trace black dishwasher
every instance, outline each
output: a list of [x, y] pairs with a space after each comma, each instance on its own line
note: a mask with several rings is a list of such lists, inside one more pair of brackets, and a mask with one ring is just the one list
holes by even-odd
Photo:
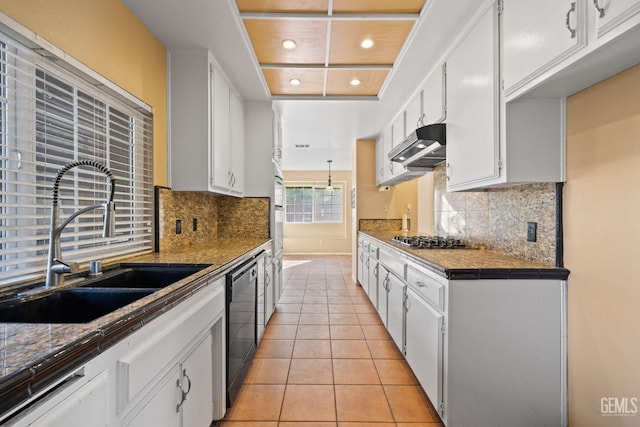
[[257, 261], [253, 259], [234, 270], [226, 276], [226, 350], [227, 358], [226, 362], [227, 382], [227, 407], [231, 407], [231, 405], [236, 398], [249, 367], [255, 355], [257, 344], [256, 302], [258, 273]]

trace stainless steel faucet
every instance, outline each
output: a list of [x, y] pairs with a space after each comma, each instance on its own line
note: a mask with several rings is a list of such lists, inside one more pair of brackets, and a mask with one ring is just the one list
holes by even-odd
[[[110, 170], [100, 163], [89, 160], [82, 160], [69, 163], [59, 170], [53, 185], [53, 192], [49, 246], [47, 267], [46, 274], [46, 288], [63, 284], [64, 278], [63, 274], [77, 272], [78, 268], [78, 262], [66, 263], [61, 260], [61, 253], [60, 236], [64, 228], [79, 215], [92, 210], [102, 208], [104, 209], [103, 220], [103, 237], [112, 237], [115, 233], [115, 203], [113, 202], [115, 191], [115, 180]], [[75, 212], [59, 225], [59, 211], [58, 200], [59, 186], [63, 175], [71, 169], [79, 166], [89, 166], [93, 167], [101, 172], [108, 178], [110, 186], [110, 194], [108, 199], [105, 203], [92, 205], [81, 209]]]

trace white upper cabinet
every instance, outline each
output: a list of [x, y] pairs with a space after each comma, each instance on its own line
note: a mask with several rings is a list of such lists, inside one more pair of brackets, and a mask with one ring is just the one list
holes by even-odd
[[388, 157], [388, 153], [393, 149], [392, 127], [388, 127], [383, 131], [382, 138], [383, 149], [382, 153], [383, 167], [383, 181], [387, 181], [394, 176], [394, 169], [398, 169], [400, 165], [390, 161]]
[[426, 78], [422, 90], [422, 105], [423, 121], [425, 125], [444, 122], [446, 118], [446, 64], [436, 67], [432, 73]]
[[476, 24], [451, 54], [447, 61], [447, 178], [448, 190], [465, 189], [494, 181], [500, 174], [500, 157], [499, 124], [500, 93], [498, 83], [498, 69], [499, 61], [497, 13], [493, 6], [488, 8]]
[[244, 113], [242, 100], [236, 95], [221, 71], [216, 65], [212, 55], [204, 48], [170, 52], [171, 70], [171, 117], [170, 136], [171, 152], [170, 165], [171, 185], [174, 190], [209, 191], [238, 196], [243, 195], [244, 169]]
[[424, 124], [421, 119], [423, 112], [422, 89], [413, 96], [407, 105], [405, 112], [406, 123], [405, 136], [406, 137], [418, 128], [429, 123], [424, 122]]
[[400, 145], [406, 136], [405, 125], [405, 115], [403, 111], [394, 120], [392, 126], [392, 148]]
[[598, 37], [604, 36], [626, 23], [640, 12], [640, 0], [594, 0], [593, 7], [597, 10], [595, 11], [598, 33]]
[[529, 182], [564, 182], [564, 100], [560, 98], [522, 99], [504, 103], [500, 86], [499, 53], [499, 11], [495, 4], [486, 10], [447, 60], [447, 190], [452, 191], [467, 190]]
[[583, 0], [553, 0], [529, 1], [503, 0], [504, 8], [503, 12], [504, 84], [506, 95], [528, 83], [585, 46], [587, 42], [587, 33], [586, 6]]

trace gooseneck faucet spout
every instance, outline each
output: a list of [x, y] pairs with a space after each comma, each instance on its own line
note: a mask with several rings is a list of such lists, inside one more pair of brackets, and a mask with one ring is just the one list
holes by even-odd
[[[65, 227], [78, 216], [89, 211], [100, 208], [104, 209], [103, 220], [103, 237], [112, 237], [115, 233], [115, 204], [113, 200], [115, 192], [115, 180], [110, 170], [99, 162], [88, 160], [82, 160], [69, 163], [59, 170], [55, 179], [53, 186], [53, 197], [52, 201], [50, 235], [46, 276], [46, 288], [61, 285], [64, 280], [63, 274], [76, 272], [78, 267], [78, 263], [66, 263], [62, 261], [61, 253], [60, 236]], [[64, 174], [73, 168], [79, 166], [91, 166], [104, 174], [108, 179], [110, 186], [110, 192], [108, 200], [104, 203], [100, 204], [96, 204], [81, 209], [75, 212], [59, 225], [59, 210], [58, 199], [60, 182]]]

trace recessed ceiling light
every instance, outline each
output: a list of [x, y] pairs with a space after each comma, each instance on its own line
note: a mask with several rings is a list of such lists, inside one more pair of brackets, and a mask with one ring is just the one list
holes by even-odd
[[289, 80], [289, 83], [294, 86], [297, 86], [301, 84], [301, 81], [299, 79], [295, 78]]
[[361, 81], [358, 79], [355, 79], [351, 80], [350, 84], [353, 86], [357, 86], [361, 84]]
[[365, 49], [371, 48], [374, 44], [374, 41], [370, 39], [365, 39], [361, 42], [360, 46]]
[[416, 145], [416, 147], [421, 149], [426, 147], [425, 146], [423, 143], [420, 143]]
[[286, 39], [282, 41], [282, 47], [288, 50], [294, 49], [296, 46], [297, 45], [295, 41], [291, 39]]

